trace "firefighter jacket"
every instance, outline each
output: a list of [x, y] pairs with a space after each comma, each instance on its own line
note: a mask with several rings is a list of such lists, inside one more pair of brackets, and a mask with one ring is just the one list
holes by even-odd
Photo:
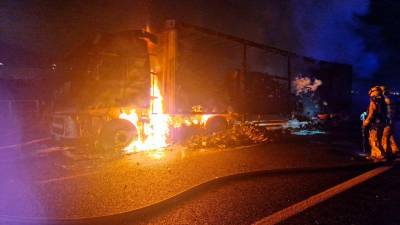
[[390, 110], [386, 103], [386, 99], [378, 99], [376, 100], [371, 100], [368, 108], [367, 115], [367, 116], [364, 122], [364, 126], [370, 126], [371, 128], [378, 127], [383, 127], [389, 124], [390, 120], [388, 111]]

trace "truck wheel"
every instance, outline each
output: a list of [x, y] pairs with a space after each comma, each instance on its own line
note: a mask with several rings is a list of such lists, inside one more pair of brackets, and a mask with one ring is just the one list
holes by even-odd
[[217, 132], [224, 131], [228, 129], [228, 123], [225, 117], [221, 116], [215, 116], [208, 119], [205, 125], [205, 130], [206, 128], [207, 133], [212, 133]]
[[121, 119], [114, 119], [107, 122], [102, 128], [98, 137], [98, 143], [102, 148], [107, 149], [123, 148], [129, 145], [133, 140], [137, 139], [138, 133], [136, 127], [132, 123], [127, 120]]

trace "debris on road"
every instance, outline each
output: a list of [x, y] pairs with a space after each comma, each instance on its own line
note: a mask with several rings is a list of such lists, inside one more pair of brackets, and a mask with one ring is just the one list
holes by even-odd
[[271, 139], [268, 135], [267, 130], [260, 127], [255, 126], [251, 124], [245, 124], [241, 125], [236, 125], [229, 129], [228, 130], [210, 134], [208, 135], [196, 135], [190, 138], [185, 144], [188, 147], [193, 149], [213, 147], [223, 148], [259, 143], [263, 143], [271, 141]]

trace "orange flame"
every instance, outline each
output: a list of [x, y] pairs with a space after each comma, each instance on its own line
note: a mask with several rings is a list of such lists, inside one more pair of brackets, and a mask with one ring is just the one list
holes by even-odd
[[160, 91], [157, 78], [156, 76], [152, 76], [151, 97], [150, 108], [148, 114], [148, 121], [139, 121], [139, 117], [134, 108], [127, 113], [121, 113], [119, 117], [120, 119], [124, 119], [130, 121], [139, 131], [138, 139], [130, 143], [124, 150], [128, 152], [133, 152], [149, 150], [154, 149], [165, 148], [169, 144], [167, 143], [169, 132], [169, 116], [163, 113], [163, 98]]
[[[204, 125], [211, 115], [197, 115], [193, 117], [185, 118], [180, 118], [177, 116], [171, 116], [164, 113], [163, 98], [160, 89], [160, 81], [155, 74], [160, 74], [160, 64], [156, 58], [150, 58], [151, 82], [151, 87], [150, 94], [151, 92], [150, 108], [148, 111], [148, 119], [144, 120], [138, 115], [137, 110], [133, 109], [127, 112], [121, 113], [119, 116], [120, 119], [124, 119], [129, 121], [138, 129], [138, 139], [131, 142], [124, 150], [128, 152], [135, 152], [164, 148], [168, 145], [169, 133], [170, 135], [169, 125], [176, 127], [180, 127], [183, 121], [187, 126], [196, 125]], [[154, 45], [149, 41], [147, 41], [149, 52], [154, 51]], [[150, 26], [146, 24], [145, 31], [150, 32]], [[200, 110], [202, 108], [198, 106]], [[163, 154], [157, 154], [160, 156]], [[154, 53], [149, 55], [154, 55]]]

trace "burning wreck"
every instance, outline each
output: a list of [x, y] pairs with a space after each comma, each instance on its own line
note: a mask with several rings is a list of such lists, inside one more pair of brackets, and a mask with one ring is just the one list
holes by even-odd
[[[65, 83], [57, 90], [51, 132], [56, 139], [72, 139], [85, 138], [93, 141], [106, 149], [118, 148], [130, 152], [142, 151], [166, 147], [171, 143], [190, 138], [194, 130], [201, 134], [213, 134], [218, 141], [213, 145], [220, 145], [228, 135], [234, 143], [241, 136], [247, 136], [249, 141], [256, 142], [269, 140], [264, 134], [252, 128], [254, 124], [262, 124], [253, 121], [268, 121], [283, 127], [294, 109], [291, 99], [293, 74], [308, 72], [321, 62], [314, 61], [311, 67], [304, 66], [310, 59], [285, 51], [196, 26], [180, 23], [171, 20], [166, 23], [166, 28], [157, 33], [151, 33], [149, 29], [119, 32], [112, 34], [99, 34], [90, 39], [67, 59], [59, 69], [65, 76]], [[203, 143], [206, 138], [196, 136], [194, 143]], [[345, 76], [351, 80], [351, 66], [349, 75], [346, 70]], [[350, 98], [350, 90], [344, 90], [348, 93], [345, 102]], [[221, 130], [225, 133], [216, 136]], [[327, 91], [327, 95], [334, 93]], [[235, 127], [228, 131], [228, 127]]]
[[[166, 147], [173, 137], [173, 129], [185, 126], [198, 126], [207, 127], [212, 130], [225, 129], [228, 125], [229, 115], [221, 113], [205, 114], [200, 106], [194, 106], [190, 112], [176, 113], [174, 109], [174, 87], [176, 43], [173, 30], [168, 30], [157, 36], [146, 30], [138, 30], [134, 31], [126, 31], [113, 34], [100, 34], [86, 43], [79, 51], [69, 56], [69, 60], [62, 69], [68, 79], [56, 92], [56, 103], [51, 132], [55, 139], [70, 139], [85, 138], [93, 140], [100, 146], [107, 148], [121, 147], [130, 152], [141, 151]], [[209, 121], [210, 117], [216, 117]]]

